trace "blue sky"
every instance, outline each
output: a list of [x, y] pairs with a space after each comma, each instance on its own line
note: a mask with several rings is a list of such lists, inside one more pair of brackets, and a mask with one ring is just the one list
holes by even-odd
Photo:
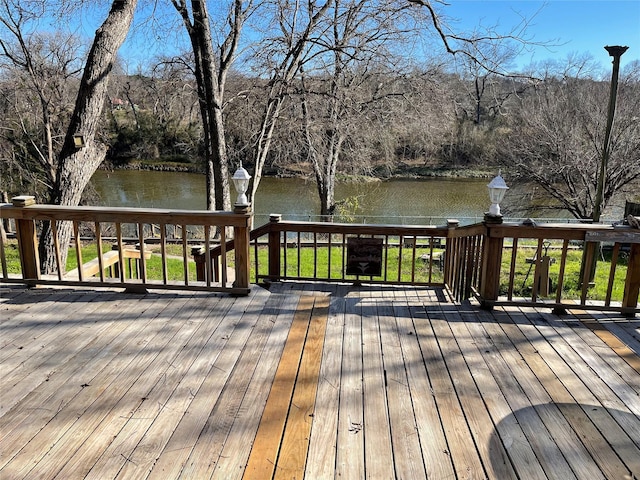
[[[525, 17], [532, 19], [526, 34], [532, 41], [553, 44], [546, 47], [538, 47], [522, 54], [517, 62], [519, 67], [550, 59], [563, 61], [571, 53], [588, 54], [601, 63], [605, 71], [610, 68], [610, 58], [604, 49], [604, 45], [625, 45], [630, 48], [621, 59], [622, 68], [631, 61], [640, 59], [640, 0], [448, 0], [446, 6], [437, 5], [446, 16], [456, 32], [472, 30], [480, 25], [495, 27], [498, 32], [507, 33]], [[135, 69], [137, 63], [148, 61], [154, 51], [163, 50], [168, 54], [171, 47], [171, 38], [149, 39], [149, 24], [136, 26], [121, 51], [130, 71]], [[96, 13], [95, 8], [83, 11], [76, 26], [78, 34], [91, 38], [106, 12]], [[169, 21], [177, 21], [177, 14], [167, 0], [160, 0], [160, 11]], [[179, 24], [179, 36], [185, 37], [184, 28]], [[149, 7], [149, 2], [141, 2], [142, 6]]]
[[537, 43], [549, 41], [555, 45], [545, 48], [539, 47], [521, 57], [518, 63], [523, 64], [551, 59], [562, 60], [572, 53], [591, 54], [595, 60], [602, 60], [603, 64], [610, 64], [610, 58], [604, 49], [604, 45], [627, 45], [629, 49], [620, 60], [622, 66], [633, 60], [640, 60], [640, 0], [547, 0], [546, 2], [535, 0], [508, 1], [504, 0], [450, 0], [444, 11], [459, 20], [458, 24], [469, 30], [481, 23], [486, 26], [493, 26], [506, 31], [518, 23], [523, 16], [533, 19], [527, 31]]

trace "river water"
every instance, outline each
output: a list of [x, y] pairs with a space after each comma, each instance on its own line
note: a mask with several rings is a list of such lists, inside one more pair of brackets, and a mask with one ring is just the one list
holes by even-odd
[[[432, 178], [416, 180], [395, 180], [360, 183], [340, 183], [336, 185], [336, 197], [338, 201], [350, 198], [352, 204], [333, 220], [361, 223], [397, 224], [430, 224], [441, 225], [449, 218], [459, 219], [462, 224], [473, 223], [482, 219], [484, 213], [489, 207], [487, 179]], [[191, 173], [119, 170], [114, 172], [97, 171], [91, 181], [103, 205], [115, 207], [138, 207], [184, 209], [206, 209], [204, 175]], [[267, 222], [270, 213], [281, 213], [284, 220], [318, 220], [319, 202], [315, 184], [298, 178], [280, 178], [266, 177], [261, 181], [253, 207], [256, 226]], [[516, 192], [510, 191], [502, 204], [508, 205], [510, 195], [520, 195]]]

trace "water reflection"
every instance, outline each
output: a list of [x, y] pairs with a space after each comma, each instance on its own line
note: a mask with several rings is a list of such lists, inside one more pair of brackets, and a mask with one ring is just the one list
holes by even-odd
[[[403, 224], [442, 224], [446, 218], [457, 218], [463, 223], [472, 223], [481, 219], [489, 204], [486, 179], [452, 179], [430, 178], [417, 180], [393, 180], [381, 182], [341, 183], [336, 186], [336, 199], [341, 202], [349, 198], [348, 207], [338, 210], [336, 221], [350, 221], [360, 223]], [[110, 206], [185, 209], [206, 209], [205, 175], [176, 172], [124, 171], [111, 172], [97, 171], [93, 178], [93, 183], [103, 205]], [[295, 220], [315, 220], [320, 209], [315, 184], [302, 179], [278, 178], [266, 177], [261, 182], [254, 206], [256, 225], [266, 223], [269, 213], [281, 213], [284, 219]], [[508, 205], [508, 196], [504, 203]]]

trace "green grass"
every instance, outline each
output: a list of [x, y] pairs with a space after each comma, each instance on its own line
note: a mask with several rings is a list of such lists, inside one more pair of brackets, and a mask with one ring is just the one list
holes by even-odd
[[[298, 249], [287, 248], [286, 268], [285, 273], [284, 249], [281, 249], [281, 274], [291, 277], [342, 279], [343, 275], [343, 250], [341, 246], [335, 246], [331, 248], [319, 248], [315, 254], [313, 248], [301, 248], [298, 255]], [[415, 272], [413, 281], [423, 283], [429, 282], [429, 263], [419, 259], [421, 255], [429, 253], [429, 249], [416, 248]], [[399, 248], [389, 248], [386, 262], [387, 270], [387, 281], [398, 281]], [[412, 249], [403, 249], [402, 253], [400, 282], [411, 282], [411, 266], [413, 262]], [[268, 275], [268, 254], [267, 247], [260, 247], [258, 255], [259, 275]], [[443, 282], [443, 274], [434, 263], [432, 271], [431, 283]], [[359, 277], [363, 280], [372, 279], [376, 281], [384, 281], [385, 260], [383, 255], [382, 275], [372, 277], [368, 275]], [[251, 253], [252, 265], [251, 278], [255, 280], [254, 250], [252, 248]], [[348, 280], [358, 280], [354, 274], [343, 278]], [[434, 253], [443, 251], [434, 249]]]
[[[341, 245], [330, 248], [319, 248], [314, 256], [313, 248], [300, 248], [300, 254], [296, 248], [287, 248], [286, 276], [291, 277], [342, 279], [343, 262]], [[536, 266], [526, 262], [526, 258], [534, 258], [536, 251], [535, 247], [519, 244], [515, 267], [514, 286], [514, 296], [531, 296]], [[582, 250], [569, 250], [566, 262], [562, 297], [566, 299], [575, 299], [581, 296], [580, 264], [582, 259]], [[595, 278], [595, 286], [589, 289], [587, 298], [595, 300], [605, 300], [609, 279], [610, 257], [598, 262]], [[167, 245], [167, 260], [168, 280], [173, 281], [184, 281], [183, 260], [171, 256], [182, 257], [182, 245]], [[612, 301], [622, 301], [627, 268], [625, 259], [622, 255], [618, 261], [613, 284]], [[148, 247], [153, 253], [147, 263], [147, 279], [152, 280], [162, 280], [162, 267], [159, 246]], [[416, 248], [414, 282], [429, 283], [429, 264], [420, 259], [420, 255], [429, 253], [429, 248]], [[561, 249], [556, 248], [548, 250], [548, 254], [554, 261], [550, 267], [550, 277], [551, 281], [550, 298], [554, 298], [559, 276]], [[12, 274], [20, 274], [19, 255], [15, 241], [10, 241], [4, 246], [8, 270]], [[511, 257], [511, 249], [505, 248], [503, 252], [500, 288], [500, 295], [507, 295]], [[398, 248], [389, 248], [386, 262], [387, 270], [387, 281], [398, 281]], [[400, 282], [411, 282], [412, 249], [403, 249]], [[268, 275], [268, 252], [266, 247], [260, 247], [258, 251], [259, 275]], [[85, 263], [97, 257], [96, 243], [82, 246], [82, 261]], [[77, 268], [76, 249], [71, 247], [67, 260], [67, 271]], [[431, 283], [443, 282], [443, 273], [434, 262], [432, 272]], [[256, 282], [254, 251], [253, 246], [250, 251], [251, 259], [251, 280]], [[189, 260], [189, 281], [196, 281], [194, 260]], [[384, 281], [384, 257], [383, 259], [383, 275], [377, 277], [361, 276], [362, 281], [371, 280]], [[231, 269], [234, 264], [233, 252], [228, 252], [228, 265]], [[111, 250], [111, 244], [104, 243], [103, 252]], [[284, 273], [285, 264], [283, 256], [280, 272]], [[356, 280], [357, 276], [346, 276], [346, 280]], [[434, 253], [440, 253], [443, 249], [434, 249]], [[283, 248], [280, 255], [284, 255]]]
[[[536, 251], [535, 247], [527, 248], [519, 245], [515, 266], [514, 287], [514, 296], [530, 296], [533, 288], [535, 265], [526, 262], [526, 259], [531, 259], [535, 257]], [[583, 250], [568, 250], [564, 276], [562, 298], [569, 299], [581, 298], [581, 288], [580, 267], [583, 254]], [[595, 285], [588, 290], [587, 298], [594, 300], [605, 300], [608, 286], [611, 263], [611, 258], [598, 261], [594, 281]], [[612, 291], [612, 300], [617, 301], [622, 300], [627, 269], [625, 258], [621, 255], [617, 263]], [[551, 279], [550, 298], [555, 298], [560, 270], [561, 249], [549, 249], [548, 255], [552, 260], [549, 271], [549, 278]], [[501, 272], [500, 291], [501, 296], [507, 294], [511, 260], [511, 249], [505, 249], [503, 252]]]
[[[167, 267], [167, 277], [168, 281], [184, 282], [184, 268], [182, 258], [172, 258], [169, 256], [177, 256], [182, 257], [182, 246], [167, 246], [166, 253], [168, 257], [166, 261]], [[145, 261], [147, 276], [147, 280], [162, 280], [162, 259], [160, 247], [155, 247], [147, 246], [147, 250], [152, 252], [151, 257]], [[98, 256], [97, 248], [95, 244], [89, 244], [82, 247], [82, 260], [84, 264]], [[77, 268], [76, 248], [70, 248], [66, 266], [68, 271]], [[190, 281], [196, 281], [195, 261], [189, 259], [188, 264]], [[125, 259], [125, 274], [126, 278], [130, 278], [129, 263]], [[111, 251], [111, 243], [103, 244], [103, 252]], [[136, 263], [132, 261], [132, 267]]]
[[20, 257], [16, 241], [9, 240], [5, 245], [5, 254], [7, 265], [7, 269], [9, 274], [21, 274]]
[[[162, 280], [162, 259], [160, 253], [159, 247], [147, 248], [153, 252], [150, 258], [146, 261], [147, 277], [150, 280]], [[21, 274], [19, 254], [16, 241], [8, 241], [5, 247], [5, 253], [7, 261], [7, 269], [10, 274]], [[179, 258], [167, 258], [167, 276], [169, 281], [184, 281], [184, 272], [183, 261]], [[97, 244], [91, 243], [81, 246], [82, 263], [86, 263], [98, 257]], [[67, 272], [77, 268], [78, 264], [75, 246], [69, 249], [66, 265]], [[182, 256], [182, 246], [167, 245], [167, 256]], [[188, 261], [189, 272], [189, 281], [196, 281], [195, 263], [192, 259]], [[103, 253], [107, 252], [111, 250], [111, 243], [103, 243]], [[125, 276], [129, 278], [129, 270], [128, 263], [125, 259]], [[109, 272], [106, 268], [105, 274]]]

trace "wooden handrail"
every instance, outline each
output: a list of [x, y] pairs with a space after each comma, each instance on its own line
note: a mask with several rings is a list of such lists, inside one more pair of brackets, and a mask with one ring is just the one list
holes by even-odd
[[[294, 275], [286, 272], [287, 257], [279, 250], [283, 249], [290, 251], [299, 247], [312, 247], [315, 253], [321, 248], [326, 250], [331, 247], [343, 250], [342, 259], [344, 262], [345, 236], [367, 237], [371, 236], [396, 237], [400, 239], [411, 239], [411, 241], [396, 242], [400, 254], [410, 255], [413, 259], [414, 270], [417, 259], [428, 267], [428, 278], [417, 282], [415, 271], [403, 273], [400, 269], [391, 279], [386, 271], [383, 279], [367, 279], [376, 283], [398, 283], [443, 284], [432, 279], [433, 263], [443, 266], [441, 254], [433, 254], [433, 245], [440, 246], [439, 238], [446, 238], [448, 231], [447, 227], [394, 225], [371, 225], [312, 222], [280, 221], [280, 216], [275, 215], [270, 222], [250, 232], [250, 240], [254, 246], [254, 261], [255, 281], [265, 280], [274, 281], [293, 278], [309, 280], [338, 281], [353, 280], [353, 277], [341, 275], [333, 276], [328, 271], [326, 275], [319, 275], [316, 268], [317, 254], [314, 253], [314, 274], [310, 277], [296, 271]], [[266, 274], [259, 273], [260, 268], [257, 251], [259, 245], [266, 246], [268, 250], [268, 265]], [[198, 265], [199, 279], [205, 280], [205, 268], [204, 256], [206, 252], [196, 250], [194, 256]], [[217, 258], [221, 255], [222, 246], [216, 246], [211, 249], [212, 267], [216, 279], [219, 275]], [[426, 242], [431, 239], [432, 247], [430, 251], [416, 239]], [[234, 248], [234, 240], [229, 240], [225, 246], [227, 252]], [[314, 240], [302, 240], [302, 234], [313, 236]], [[298, 250], [297, 269], [300, 269], [300, 250]], [[339, 242], [332, 241], [332, 237], [341, 237]], [[286, 236], [295, 236], [295, 241], [290, 238], [285, 241]], [[317, 235], [324, 236], [324, 240], [318, 241]], [[409, 280], [403, 280], [403, 276], [411, 275]], [[385, 248], [392, 245], [387, 239]], [[266, 240], [260, 244], [260, 239], [266, 236]], [[426, 253], [415, 254], [422, 251]]]
[[[585, 308], [608, 309], [637, 313], [639, 281], [640, 232], [631, 228], [584, 224], [556, 224], [530, 225], [485, 222], [461, 227], [453, 220], [447, 227], [337, 224], [317, 222], [281, 221], [279, 216], [275, 216], [270, 222], [251, 232], [250, 237], [255, 249], [254, 268], [255, 281], [262, 279], [272, 281], [291, 279], [330, 281], [355, 281], [352, 277], [318, 274], [316, 267], [312, 274], [301, 274], [300, 269], [300, 249], [313, 249], [315, 262], [320, 249], [344, 248], [344, 236], [376, 236], [385, 238], [385, 248], [396, 248], [401, 261], [409, 256], [413, 265], [420, 257], [429, 262], [429, 276], [427, 284], [437, 284], [431, 277], [434, 259], [443, 267], [443, 283], [447, 286], [456, 300], [463, 301], [475, 295], [486, 309], [503, 304], [529, 304], [544, 305], [560, 310], [576, 305], [576, 299], [564, 299], [563, 290], [566, 284], [567, 259], [571, 241], [593, 249], [594, 241], [615, 241], [615, 256], [612, 260], [605, 301], [601, 306], [588, 300], [589, 285], [582, 280], [580, 297], [577, 304]], [[516, 280], [522, 281], [516, 271], [516, 263], [524, 252], [533, 249], [534, 253], [530, 269], [531, 276], [523, 281], [532, 283], [531, 298], [514, 298]], [[627, 243], [631, 244], [623, 297], [614, 305], [611, 300], [619, 253]], [[554, 270], [555, 290], [544, 282], [549, 282], [551, 261], [541, 252], [553, 242], [560, 242], [555, 248], [559, 254], [557, 275]], [[428, 253], [416, 256], [416, 240], [422, 237], [430, 240], [431, 249], [425, 248]], [[257, 254], [259, 248], [268, 248], [266, 272], [260, 267]], [[365, 279], [374, 283], [403, 283], [399, 273], [395, 278]], [[432, 252], [436, 240], [446, 242], [442, 254]], [[211, 250], [212, 259], [218, 257], [222, 249], [218, 246]], [[226, 252], [234, 248], [233, 240], [226, 243]], [[410, 283], [420, 284], [412, 273]], [[297, 271], [290, 273], [292, 263], [296, 264]], [[395, 236], [398, 240], [393, 243], [390, 236]], [[319, 241], [317, 235], [325, 236]], [[505, 277], [500, 273], [505, 269]]]
[[[190, 260], [187, 249], [186, 226], [197, 226], [205, 231], [205, 243], [209, 242], [209, 232], [216, 229], [224, 234], [225, 229], [232, 227], [236, 241], [243, 240], [247, 246], [252, 215], [247, 209], [230, 212], [211, 211], [96, 207], [76, 207], [34, 204], [33, 197], [16, 197], [13, 204], [0, 204], [0, 218], [14, 218], [17, 226], [17, 236], [21, 258], [22, 278], [9, 278], [3, 263], [3, 281], [23, 282], [31, 285], [57, 283], [79, 285], [89, 284], [99, 286], [122, 286], [130, 290], [134, 284], [140, 286], [139, 290], [150, 288], [183, 289], [202, 289], [227, 292], [237, 294], [249, 293], [249, 248], [234, 249], [235, 279], [232, 285], [228, 285], [225, 277], [215, 285], [208, 279], [205, 284], [190, 284], [188, 264]], [[100, 278], [84, 278], [81, 249], [77, 248], [78, 279], [63, 278], [65, 268], [57, 252], [55, 258], [58, 280], [43, 277], [40, 273], [40, 261], [38, 257], [38, 240], [36, 234], [40, 222], [50, 222], [56, 253], [59, 249], [58, 226], [63, 222], [71, 222], [73, 226], [73, 235], [76, 245], [80, 245], [80, 224], [86, 223], [95, 229], [97, 246], [97, 267]], [[140, 251], [140, 279], [126, 279], [121, 272], [119, 281], [104, 278], [103, 271], [106, 267], [101, 244], [102, 237], [101, 230], [104, 224], [114, 224], [117, 232], [117, 249], [121, 252], [125, 251], [126, 245], [123, 240], [122, 226], [128, 224], [135, 225]], [[182, 233], [184, 276], [182, 280], [168, 279], [165, 227], [173, 225], [180, 226]], [[156, 224], [161, 226], [160, 246], [162, 279], [146, 279], [148, 255], [143, 225]], [[117, 262], [122, 264], [124, 256], [120, 254]]]
[[[564, 299], [562, 294], [566, 281], [566, 266], [570, 242], [579, 242], [585, 252], [582, 263], [589, 266], [596, 253], [597, 242], [608, 242], [613, 244], [611, 263], [604, 302], [599, 303], [588, 300], [590, 288], [588, 269], [584, 268], [582, 277], [578, 279], [580, 286], [580, 297], [577, 302], [580, 307], [593, 309], [616, 310], [632, 315], [638, 312], [638, 295], [640, 285], [640, 230], [625, 226], [614, 226], [599, 224], [559, 224], [525, 225], [509, 223], [499, 224], [485, 223], [486, 231], [482, 253], [482, 265], [479, 280], [475, 286], [475, 290], [482, 305], [487, 308], [502, 304], [527, 304], [546, 305], [558, 311], [577, 306], [575, 299]], [[530, 300], [513, 298], [515, 275], [518, 250], [536, 248], [529, 272], [533, 270]], [[624, 285], [623, 297], [617, 307], [611, 301], [614, 282], [623, 245], [629, 245], [629, 258]], [[543, 255], [545, 241], [548, 249], [552, 241], [562, 242], [560, 256], [558, 260], [558, 271], [555, 291], [542, 283], [550, 280], [548, 273], [549, 258], [546, 251]], [[501, 277], [501, 270], [506, 261], [508, 278], [505, 284]], [[534, 246], [528, 247], [523, 244], [526, 239], [534, 241]], [[501, 289], [507, 287], [507, 298], [502, 297]], [[547, 293], [553, 298], [549, 299], [539, 298]], [[505, 255], [506, 249], [512, 249], [509, 254]], [[504, 242], [511, 238], [510, 246]], [[461, 228], [454, 236], [463, 232]]]
[[[56, 283], [130, 286], [121, 273], [120, 281], [102, 278], [106, 263], [99, 245], [97, 267], [100, 278], [84, 279], [80, 268], [78, 281], [63, 278], [58, 264], [58, 281], [41, 277], [38, 256], [37, 222], [50, 221], [55, 234], [60, 222], [71, 221], [76, 242], [80, 241], [80, 224], [86, 222], [94, 228], [100, 241], [102, 224], [116, 224], [118, 250], [124, 250], [122, 224], [136, 224], [141, 253], [142, 286], [153, 286], [154, 280], [147, 281], [145, 266], [147, 254], [142, 226], [148, 224], [160, 225], [163, 278], [160, 284], [162, 288], [202, 288], [240, 293], [248, 292], [252, 262], [254, 281], [302, 280], [343, 281], [421, 285], [446, 285], [456, 300], [463, 301], [475, 295], [486, 308], [507, 304], [543, 305], [558, 309], [574, 307], [617, 310], [630, 314], [636, 314], [640, 289], [640, 230], [627, 226], [611, 226], [599, 224], [547, 224], [537, 225], [489, 222], [460, 227], [454, 219], [444, 226], [380, 225], [283, 221], [279, 215], [273, 215], [270, 222], [250, 232], [251, 213], [247, 211], [225, 212], [95, 207], [69, 207], [32, 204], [28, 201], [0, 205], [0, 217], [15, 219], [23, 275], [19, 280], [27, 284]], [[569, 279], [568, 258], [572, 242], [587, 251], [582, 263], [586, 264], [595, 253], [596, 242], [609, 242], [613, 247], [605, 301], [598, 303], [589, 300], [590, 288], [587, 274], [576, 280], [580, 285], [578, 299], [563, 297]], [[351, 238], [380, 238], [368, 243], [381, 245], [380, 273], [361, 274], [364, 270], [355, 269], [348, 273], [347, 245]], [[184, 282], [177, 286], [167, 280], [166, 225], [178, 225], [183, 231]], [[187, 251], [186, 225], [204, 228], [204, 250], [200, 253]], [[196, 258], [198, 283], [189, 282], [188, 253]], [[227, 257], [233, 255], [235, 280], [231, 288], [227, 284]], [[516, 267], [523, 262], [522, 255], [531, 255], [529, 270], [523, 281]], [[212, 227], [220, 233], [220, 244], [212, 246], [209, 237]], [[13, 281], [6, 272], [5, 244], [1, 249], [4, 281]], [[629, 253], [625, 277], [621, 280], [622, 256]], [[553, 248], [558, 267], [551, 267], [549, 248]], [[614, 285], [624, 284], [622, 296], [613, 295]], [[233, 228], [235, 234], [228, 241], [225, 236], [225, 228]], [[266, 264], [259, 251], [267, 249]], [[84, 264], [78, 248], [78, 265]], [[254, 260], [250, 261], [251, 244]], [[318, 261], [324, 254], [324, 264]]]
[[118, 208], [94, 206], [75, 207], [52, 205], [42, 205], [36, 204], [23, 207], [17, 207], [11, 204], [1, 204], [0, 209], [2, 218], [9, 218], [28, 220], [80, 221], [108, 223], [134, 223], [145, 224], [202, 225], [234, 227], [247, 227], [250, 214], [239, 214], [231, 212], [200, 210], [180, 210], [158, 209], [124, 208]]

